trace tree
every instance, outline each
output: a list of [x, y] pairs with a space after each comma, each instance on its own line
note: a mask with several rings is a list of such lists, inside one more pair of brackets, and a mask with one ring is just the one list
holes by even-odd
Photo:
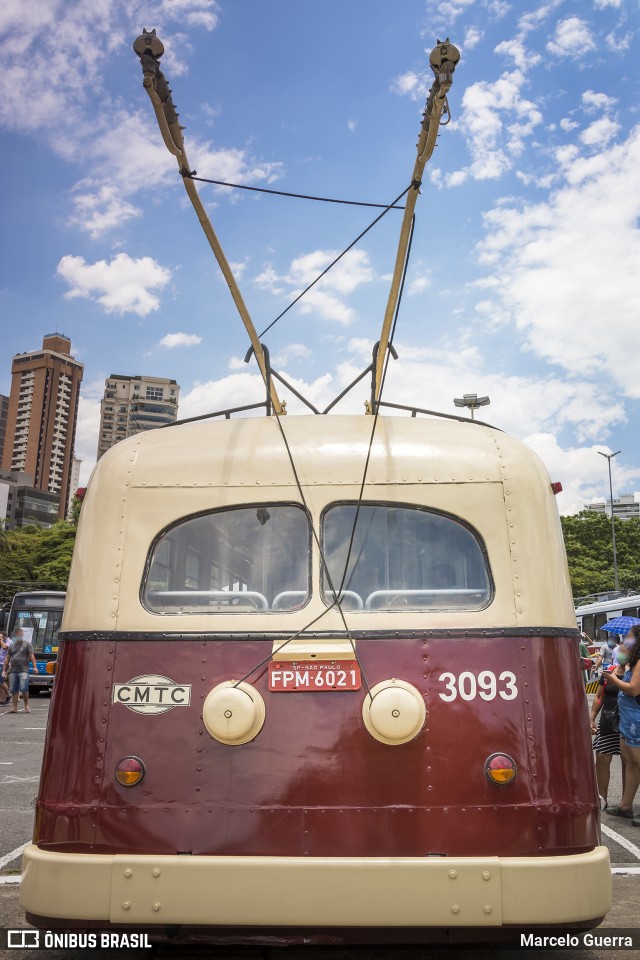
[[5, 531], [0, 546], [0, 600], [4, 602], [11, 599], [16, 591], [34, 589], [47, 589], [66, 590], [76, 533], [76, 525], [63, 520], [56, 522], [49, 530], [33, 526], [26, 526], [15, 530]]
[[[586, 510], [575, 515], [561, 518], [574, 597], [612, 590], [614, 585], [613, 551], [610, 516]], [[640, 590], [640, 518], [631, 518], [625, 521], [615, 518], [615, 523], [619, 584], [622, 589]]]

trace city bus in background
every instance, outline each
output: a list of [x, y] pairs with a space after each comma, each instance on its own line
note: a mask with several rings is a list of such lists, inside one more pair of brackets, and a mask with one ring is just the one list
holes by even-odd
[[640, 592], [633, 591], [617, 592], [612, 592], [593, 597], [580, 598], [576, 607], [576, 617], [578, 628], [589, 637], [594, 649], [589, 652], [594, 652], [609, 638], [609, 634], [602, 630], [603, 625], [609, 620], [620, 616], [640, 617]]
[[42, 590], [16, 593], [10, 607], [6, 623], [6, 631], [11, 637], [17, 628], [22, 629], [24, 638], [31, 642], [37, 663], [37, 673], [30, 667], [29, 689], [32, 694], [51, 690], [53, 686], [55, 665], [59, 648], [58, 634], [61, 626], [66, 592]]

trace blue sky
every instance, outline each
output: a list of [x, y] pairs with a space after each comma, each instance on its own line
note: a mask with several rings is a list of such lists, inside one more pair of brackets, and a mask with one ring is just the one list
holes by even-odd
[[[639, 405], [640, 391], [640, 144], [638, 0], [551, 0], [540, 5], [499, 0], [299, 2], [292, 0], [157, 0], [43, 0], [33, 4], [4, 0], [0, 14], [0, 126], [2, 135], [0, 309], [3, 320], [0, 392], [9, 391], [11, 354], [39, 347], [42, 335], [57, 328], [72, 338], [75, 355], [86, 364], [76, 444], [86, 479], [95, 459], [103, 378], [114, 372], [169, 376], [181, 383], [181, 417], [256, 399], [262, 394], [255, 366], [244, 366], [247, 337], [183, 189], [175, 162], [161, 142], [131, 44], [142, 28], [156, 28], [167, 49], [162, 63], [180, 113], [190, 160], [201, 176], [300, 192], [388, 203], [409, 182], [430, 70], [427, 55], [437, 39], [448, 35], [463, 51], [449, 98], [454, 121], [443, 129], [419, 199], [411, 264], [396, 337], [400, 359], [390, 367], [385, 398], [453, 412], [452, 398], [466, 392], [491, 395], [487, 419], [530, 443], [566, 488], [558, 503], [568, 513], [605, 492], [606, 464], [596, 450], [616, 450], [614, 493], [640, 491]], [[317, 288], [277, 324], [266, 339], [276, 365], [313, 400], [326, 403], [368, 362], [384, 312], [401, 214], [391, 212]], [[260, 330], [372, 219], [376, 212], [199, 186], [256, 324]], [[364, 386], [338, 409], [346, 412], [363, 410]]]

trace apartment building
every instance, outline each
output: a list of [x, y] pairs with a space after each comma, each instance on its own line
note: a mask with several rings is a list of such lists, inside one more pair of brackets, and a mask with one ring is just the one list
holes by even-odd
[[50, 494], [57, 499], [58, 518], [64, 518], [69, 495], [71, 465], [75, 438], [80, 385], [83, 375], [83, 365], [71, 356], [71, 341], [68, 337], [57, 333], [44, 336], [41, 349], [13, 356], [12, 377], [1, 469], [17, 473], [25, 473], [33, 477], [33, 488]]
[[97, 455], [98, 459], [114, 444], [127, 437], [175, 421], [177, 416], [180, 387], [175, 380], [141, 375], [133, 376], [113, 374], [105, 382], [105, 390], [101, 405], [101, 419]]
[[0, 394], [0, 464], [2, 463], [8, 415], [9, 397], [5, 395]]

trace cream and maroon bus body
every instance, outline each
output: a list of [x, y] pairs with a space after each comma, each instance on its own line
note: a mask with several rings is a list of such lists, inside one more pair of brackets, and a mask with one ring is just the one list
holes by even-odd
[[[21, 901], [32, 923], [81, 927], [119, 925], [171, 936], [326, 942], [463, 937], [472, 929], [595, 924], [609, 909], [611, 885], [607, 849], [599, 845], [599, 811], [576, 639], [576, 624], [557, 509], [547, 472], [526, 445], [482, 425], [400, 417], [379, 417], [346, 575], [343, 579], [372, 424], [371, 417], [287, 417], [281, 420], [305, 497], [301, 496], [278, 425], [273, 418], [198, 422], [142, 434], [120, 443], [99, 460], [84, 500], [65, 610], [58, 673], [49, 723], [33, 843], [26, 849]], [[331, 592], [343, 587], [343, 618]]]

